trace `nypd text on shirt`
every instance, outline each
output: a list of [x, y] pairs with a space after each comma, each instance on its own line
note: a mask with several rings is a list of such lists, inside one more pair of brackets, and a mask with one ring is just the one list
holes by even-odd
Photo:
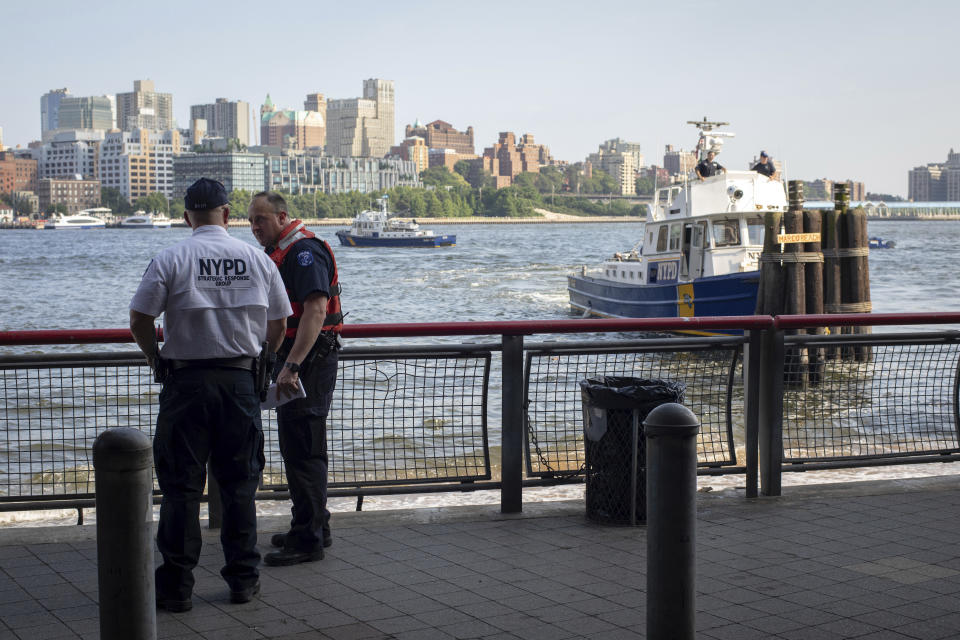
[[217, 288], [221, 287], [246, 288], [253, 286], [245, 260], [240, 258], [202, 258], [198, 258], [196, 283], [199, 288]]

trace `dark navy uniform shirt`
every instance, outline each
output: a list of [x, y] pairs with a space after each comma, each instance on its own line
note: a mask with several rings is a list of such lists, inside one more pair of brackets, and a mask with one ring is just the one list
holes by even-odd
[[723, 167], [716, 162], [708, 162], [707, 160], [703, 160], [696, 166], [696, 170], [699, 175], [704, 178], [716, 175]]
[[333, 260], [319, 239], [306, 238], [297, 241], [290, 249], [286, 255], [280, 269], [280, 274], [293, 302], [303, 303], [313, 293], [319, 293], [329, 298], [331, 297], [330, 289], [333, 270]]
[[775, 172], [775, 168], [771, 159], [768, 158], [766, 163], [757, 162], [751, 169], [768, 177], [772, 176]]

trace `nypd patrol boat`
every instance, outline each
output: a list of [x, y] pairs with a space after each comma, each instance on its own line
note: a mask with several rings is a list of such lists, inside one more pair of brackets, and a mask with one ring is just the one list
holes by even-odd
[[380, 210], [366, 210], [359, 213], [353, 220], [349, 230], [338, 230], [336, 234], [342, 245], [354, 247], [439, 247], [454, 246], [456, 242], [456, 235], [438, 235], [431, 231], [421, 229], [415, 220], [409, 221], [401, 220], [391, 216], [387, 209], [387, 195], [380, 198]]
[[[759, 259], [763, 249], [764, 213], [768, 211], [786, 211], [787, 203], [783, 183], [756, 172], [726, 170], [701, 181], [694, 175], [685, 181], [657, 190], [644, 225], [643, 234], [633, 249], [614, 255], [593, 271], [583, 267], [581, 273], [568, 276], [568, 290], [571, 309], [583, 315], [616, 318], [656, 318], [751, 315], [755, 312], [759, 280]], [[719, 155], [724, 139], [733, 137], [734, 133], [714, 130], [729, 123], [710, 122], [692, 121], [701, 132], [697, 148], [703, 158], [710, 150]]]

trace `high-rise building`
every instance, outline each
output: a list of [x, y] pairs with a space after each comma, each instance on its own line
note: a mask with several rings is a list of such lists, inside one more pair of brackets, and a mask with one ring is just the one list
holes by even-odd
[[916, 167], [908, 172], [908, 200], [917, 202], [945, 201], [945, 192], [941, 178], [943, 171], [942, 165], [936, 164], [929, 164], [922, 167]]
[[41, 138], [45, 141], [56, 132], [59, 127], [59, 108], [62, 99], [70, 94], [67, 88], [54, 89], [41, 96]]
[[[280, 109], [273, 103], [268, 94], [260, 110], [260, 146], [264, 146], [298, 150], [323, 149], [326, 138], [326, 129], [323, 115], [318, 111]], [[310, 103], [310, 95], [306, 103]]]
[[132, 132], [140, 129], [161, 130], [167, 130], [176, 129], [176, 123], [173, 116], [173, 101], [172, 94], [156, 92], [153, 80], [135, 80], [133, 92], [121, 93], [116, 93], [116, 126], [123, 131]]
[[323, 94], [319, 93], [314, 93], [312, 94], [307, 94], [304, 104], [304, 110], [320, 113], [320, 114], [326, 124], [326, 115], [327, 101]]
[[172, 197], [174, 185], [173, 158], [189, 149], [178, 130], [157, 131], [142, 129], [135, 132], [117, 131], [107, 133], [100, 147], [99, 166], [99, 175], [102, 187], [117, 188], [130, 202], [154, 192], [162, 193], [168, 198]]
[[363, 84], [363, 97], [357, 98], [330, 100], [327, 103], [326, 151], [328, 155], [348, 157], [381, 157], [387, 155], [394, 142], [394, 116], [395, 102], [393, 81], [380, 79], [366, 79]]
[[250, 146], [250, 104], [243, 101], [229, 101], [225, 98], [217, 98], [214, 104], [193, 105], [190, 109], [191, 127], [195, 127], [193, 120], [206, 120], [205, 135], [211, 137], [219, 137], [238, 140], [244, 146]]
[[960, 200], [960, 155], [951, 148], [948, 153], [946, 163], [932, 163], [910, 170], [908, 176], [908, 199], [915, 202], [927, 202], [956, 201]]
[[599, 145], [597, 155], [601, 156], [608, 155], [614, 156], [621, 155], [630, 155], [633, 160], [633, 164], [638, 170], [644, 166], [644, 157], [641, 150], [641, 145], [638, 143], [625, 141], [620, 138], [615, 138], [606, 141]]
[[695, 153], [683, 151], [682, 149], [674, 149], [673, 145], [666, 145], [663, 160], [663, 166], [667, 171], [671, 177], [684, 177], [696, 167], [698, 161]]
[[113, 106], [109, 96], [78, 97], [66, 96], [61, 99], [59, 107], [58, 126], [59, 130], [78, 130], [89, 129], [107, 131], [114, 128], [113, 113]]
[[644, 160], [639, 143], [633, 143], [624, 141], [619, 138], [615, 138], [606, 141], [599, 145], [598, 152], [591, 154], [587, 159], [593, 168], [603, 170], [618, 182], [620, 195], [634, 195], [636, 191], [636, 174], [643, 165]]
[[450, 124], [441, 120], [436, 120], [425, 125], [418, 120], [412, 125], [407, 125], [405, 129], [405, 138], [415, 136], [422, 137], [429, 149], [451, 149], [458, 154], [475, 157], [474, 136], [473, 126], [468, 126], [466, 132], [457, 131]]
[[[234, 152], [224, 153], [187, 153], [174, 158], [174, 197], [180, 197], [192, 183], [202, 177], [219, 180], [229, 193], [236, 190], [243, 190], [253, 193], [266, 189], [265, 168], [265, 157], [261, 154]], [[240, 216], [245, 216], [246, 212], [240, 212]]]
[[38, 175], [40, 179], [79, 175], [88, 180], [98, 179], [99, 163], [99, 148], [105, 132], [97, 130], [63, 130], [56, 134], [52, 140], [31, 149], [32, 156], [38, 161]]

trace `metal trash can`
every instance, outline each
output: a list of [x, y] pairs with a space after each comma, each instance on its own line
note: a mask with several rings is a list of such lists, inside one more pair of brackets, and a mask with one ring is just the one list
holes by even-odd
[[664, 403], [682, 403], [686, 385], [679, 381], [610, 376], [602, 376], [580, 380], [584, 422], [585, 468], [586, 490], [586, 515], [589, 520], [602, 524], [633, 525], [646, 522], [645, 442], [642, 424], [651, 410]]

